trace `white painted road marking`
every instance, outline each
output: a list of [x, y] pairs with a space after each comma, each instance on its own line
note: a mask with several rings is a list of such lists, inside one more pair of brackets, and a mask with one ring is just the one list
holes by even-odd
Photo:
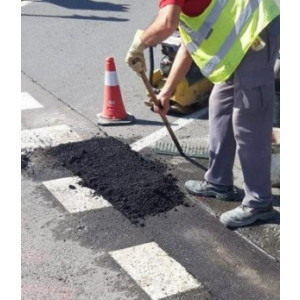
[[82, 186], [77, 183], [82, 179], [78, 177], [69, 177], [48, 181], [43, 182], [44, 185], [55, 197], [66, 209], [69, 213], [76, 213], [90, 210], [106, 208], [111, 206], [109, 202], [102, 197], [93, 194], [94, 192], [93, 190]]
[[[132, 150], [137, 151], [137, 152], [142, 150], [143, 148], [148, 147], [169, 134], [166, 128], [165, 127], [155, 132], [154, 132], [146, 137], [130, 145]], [[170, 125], [174, 132], [188, 125], [194, 121], [198, 118], [202, 117], [207, 114], [208, 108], [205, 108], [201, 110], [189, 115], [176, 120], [176, 121], [171, 124]]]
[[35, 99], [28, 93], [26, 92], [22, 92], [21, 95], [21, 110], [26, 110], [30, 109], [43, 108], [43, 106]]
[[159, 247], [154, 241], [150, 243], [144, 244], [120, 250], [110, 252], [110, 254], [117, 262], [137, 283], [153, 300], [161, 299], [173, 295], [201, 287], [202, 287], [200, 283], [186, 271], [184, 267], [182, 266]]
[[35, 129], [29, 130], [23, 130], [21, 133], [21, 149], [33, 149], [41, 147], [45, 148], [46, 147], [52, 147], [56, 146], [60, 144], [65, 144], [73, 142], [77, 142], [82, 141], [82, 138], [75, 132], [72, 129], [66, 125], [57, 125], [59, 126], [54, 126]]

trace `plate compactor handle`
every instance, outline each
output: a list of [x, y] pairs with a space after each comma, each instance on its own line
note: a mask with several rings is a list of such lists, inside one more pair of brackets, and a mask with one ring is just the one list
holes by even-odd
[[[147, 77], [144, 71], [140, 71], [142, 72], [139, 72], [146, 88], [151, 98], [151, 100], [156, 106], [161, 107], [161, 103], [160, 102], [157, 98]], [[184, 153], [168, 121], [166, 117], [167, 116], [161, 116], [162, 119], [173, 141], [179, 153], [183, 156], [184, 156]]]

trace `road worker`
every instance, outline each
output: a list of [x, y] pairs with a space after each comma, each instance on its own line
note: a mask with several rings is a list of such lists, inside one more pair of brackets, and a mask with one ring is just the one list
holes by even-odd
[[240, 160], [244, 181], [244, 197], [241, 205], [222, 214], [219, 220], [228, 227], [248, 226], [258, 220], [266, 220], [272, 218], [274, 213], [272, 202], [270, 175], [271, 163], [271, 140], [273, 120], [274, 78], [274, 65], [279, 49], [280, 13], [278, 5], [272, 0], [160, 0], [158, 15], [150, 26], [144, 30], [137, 31], [126, 57], [126, 62], [135, 72], [146, 71], [144, 51], [147, 47], [154, 46], [167, 38], [178, 28], [181, 35], [182, 41], [166, 83], [158, 95], [161, 107], [155, 106], [154, 111], [165, 117], [170, 107], [169, 101], [177, 85], [184, 77], [191, 65], [192, 61], [196, 63], [203, 75], [213, 82], [214, 86], [209, 101], [209, 127], [210, 149], [209, 166], [203, 180], [189, 180], [184, 184], [187, 191], [195, 196], [214, 197], [223, 200], [231, 200], [234, 196], [233, 167], [236, 151]]

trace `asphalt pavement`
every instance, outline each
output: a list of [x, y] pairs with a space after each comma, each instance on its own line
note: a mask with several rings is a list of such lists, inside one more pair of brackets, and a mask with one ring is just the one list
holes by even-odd
[[[114, 137], [136, 149], [146, 160], [157, 160], [168, 165], [170, 173], [178, 179], [178, 187], [183, 190], [184, 180], [203, 177], [208, 162], [204, 159], [187, 160], [177, 156], [162, 156], [155, 153], [153, 146], [156, 139], [165, 143], [171, 142], [159, 117], [143, 104], [147, 94], [142, 82], [124, 63], [124, 57], [137, 28], [145, 28], [153, 19], [157, 10], [157, 3], [149, 1], [132, 1], [128, 3], [93, 1], [76, 1], [48, 0], [23, 3], [22, 12], [22, 151], [26, 165], [22, 171], [22, 299], [217, 299], [279, 299], [280, 217], [280, 188], [273, 188], [276, 215], [271, 221], [236, 230], [228, 230], [218, 220], [222, 212], [238, 205], [240, 200], [229, 202], [193, 197], [185, 194], [187, 205], [181, 205], [165, 213], [145, 218], [144, 227], [134, 225], [119, 211], [103, 199], [94, 200], [93, 190], [84, 190], [78, 184], [80, 180], [62, 166], [55, 168], [42, 168], [41, 156], [26, 157], [26, 153], [34, 152], [37, 147], [54, 147], [59, 144], [90, 140], [94, 137]], [[105, 58], [114, 56], [119, 81], [126, 110], [135, 116], [136, 122], [130, 125], [99, 127], [97, 123], [97, 115], [103, 108], [104, 72]], [[207, 146], [208, 140], [207, 106], [187, 116], [168, 116], [180, 143]], [[237, 160], [235, 166], [235, 183], [238, 189], [242, 189], [242, 174]], [[155, 49], [156, 62], [160, 56], [160, 50], [158, 45]]]

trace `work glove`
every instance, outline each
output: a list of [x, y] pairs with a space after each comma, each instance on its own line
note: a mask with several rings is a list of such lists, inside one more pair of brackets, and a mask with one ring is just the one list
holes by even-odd
[[143, 30], [137, 30], [136, 34], [135, 34], [133, 42], [129, 49], [129, 50], [125, 59], [125, 61], [134, 71], [138, 73], [142, 71], [146, 71], [146, 65], [143, 50], [148, 47], [146, 45], [142, 43], [141, 38], [140, 38], [143, 32]]

